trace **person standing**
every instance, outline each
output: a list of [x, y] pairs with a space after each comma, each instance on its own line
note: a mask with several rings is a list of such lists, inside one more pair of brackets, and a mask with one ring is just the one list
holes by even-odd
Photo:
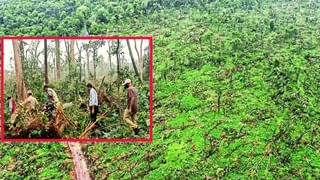
[[89, 108], [91, 121], [94, 122], [96, 121], [96, 119], [98, 111], [98, 97], [97, 92], [93, 85], [90, 83], [88, 83], [87, 86], [89, 94]]
[[16, 103], [14, 99], [10, 96], [7, 98], [8, 102], [9, 111], [10, 115], [9, 113], [10, 116], [15, 113], [16, 109]]
[[139, 132], [138, 123], [137, 125], [136, 115], [139, 110], [138, 103], [138, 94], [136, 89], [133, 85], [130, 79], [126, 79], [124, 83], [122, 84], [127, 91], [127, 104], [126, 108], [124, 112], [123, 118], [126, 123], [133, 129], [135, 135], [137, 135]]

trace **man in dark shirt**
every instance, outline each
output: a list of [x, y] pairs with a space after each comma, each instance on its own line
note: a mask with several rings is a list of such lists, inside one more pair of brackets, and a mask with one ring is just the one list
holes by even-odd
[[139, 132], [138, 125], [136, 119], [136, 115], [139, 110], [138, 103], [138, 97], [136, 88], [133, 86], [130, 79], [126, 79], [124, 83], [123, 84], [125, 89], [127, 89], [127, 104], [126, 108], [124, 112], [123, 118], [126, 123], [132, 128], [136, 136]]

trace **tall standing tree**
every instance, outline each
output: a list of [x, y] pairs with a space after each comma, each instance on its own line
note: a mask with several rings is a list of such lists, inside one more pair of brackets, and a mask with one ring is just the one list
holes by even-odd
[[[48, 62], [49, 64], [49, 75], [50, 77], [50, 73], [54, 75], [55, 76], [56, 74], [56, 67], [55, 52], [55, 47], [49, 45], [48, 48], [48, 60], [49, 62], [51, 58], [52, 59], [52, 63]], [[50, 71], [51, 68], [51, 73]], [[55, 79], [57, 78], [53, 78]]]
[[135, 49], [138, 59], [139, 68], [140, 74], [140, 78], [142, 82], [143, 80], [143, 71], [144, 67], [143, 58], [143, 49], [142, 51], [143, 47], [142, 49], [143, 43], [143, 39], [141, 39], [140, 44], [139, 50], [138, 48], [136, 40], [134, 40], [134, 45]]
[[92, 45], [92, 50], [93, 54], [91, 55], [93, 55], [92, 59], [93, 63], [94, 77], [94, 81], [96, 84], [96, 68], [97, 64], [96, 66], [97, 56], [97, 47], [94, 45]]
[[76, 58], [75, 57], [75, 40], [71, 40], [70, 45], [70, 59], [72, 63], [75, 63]]
[[33, 59], [32, 64], [31, 62], [32, 66], [31, 64], [32, 70], [30, 71], [34, 71], [36, 69], [37, 65], [37, 64], [39, 61], [39, 57], [41, 54], [42, 53], [38, 52], [38, 48], [40, 44], [40, 40], [34, 40], [33, 42], [32, 40], [27, 50], [26, 51], [26, 52], [30, 52], [30, 57], [28, 58]]
[[75, 41], [73, 40], [65, 40], [64, 43], [65, 41], [66, 54], [66, 58], [68, 62], [69, 80], [71, 80], [75, 73], [76, 72], [72, 72], [72, 66], [74, 65], [75, 61], [75, 50], [74, 52]]
[[74, 68], [76, 64], [75, 49], [75, 40], [70, 40], [70, 58], [71, 64], [73, 68], [71, 69], [73, 70], [72, 75], [74, 77], [76, 77], [77, 71], [77, 70], [78, 69]]
[[135, 62], [132, 51], [130, 43], [128, 39], [126, 40], [129, 52], [129, 53], [132, 63], [135, 73], [138, 78], [141, 83], [142, 81], [142, 80], [140, 76], [137, 68]]
[[120, 57], [119, 59], [120, 53], [120, 41], [121, 40], [117, 39], [116, 55], [117, 63], [117, 85], [118, 101], [119, 113], [122, 114], [121, 104], [120, 93], [120, 80], [121, 82], [120, 77]]
[[108, 48], [107, 52], [109, 61], [110, 69], [111, 72], [112, 70], [112, 64], [111, 60], [112, 50], [111, 42], [113, 42], [111, 40], [107, 40]]
[[20, 50], [19, 45], [19, 41], [17, 40], [12, 40], [14, 53], [15, 70], [16, 74], [16, 88], [17, 96], [18, 100], [22, 101], [23, 100], [26, 98], [26, 90], [25, 85], [23, 79], [23, 73], [21, 61]]
[[45, 84], [48, 84], [49, 83], [48, 70], [48, 56], [47, 43], [47, 39], [45, 39], [44, 42], [44, 72], [45, 80]]
[[[0, 42], [0, 49], [2, 49], [2, 42]], [[0, 92], [3, 92], [2, 91], [2, 86], [0, 86]], [[2, 59], [2, 53], [0, 53], [0, 59]], [[0, 67], [2, 67], [2, 61], [0, 61]], [[0, 73], [0, 79], [2, 79], [2, 73]], [[2, 109], [2, 103], [0, 103], [0, 109]], [[0, 130], [1, 128], [2, 130], [1, 125], [3, 123], [0, 123]], [[2, 98], [2, 94], [0, 93], [0, 98]], [[2, 117], [1, 116], [3, 115], [0, 115], [1, 119]], [[0, 131], [1, 134], [1, 130]]]
[[82, 70], [83, 72], [82, 67], [82, 52], [81, 54], [83, 47], [84, 46], [79, 46], [78, 41], [76, 41], [76, 45], [79, 53], [78, 60], [78, 62], [80, 70], [78, 71], [80, 71], [79, 74], [80, 78], [79, 76], [80, 82], [82, 79]]
[[19, 44], [20, 52], [20, 59], [22, 63], [25, 59], [24, 49], [24, 45], [26, 44], [22, 39]]
[[59, 80], [60, 80], [61, 76], [61, 72], [60, 61], [60, 42], [59, 40], [55, 40], [55, 50], [56, 66], [56, 79]]
[[105, 41], [103, 40], [95, 40], [93, 41], [89, 41], [89, 45], [91, 49], [92, 47], [93, 57], [92, 55], [93, 63], [94, 77], [94, 81], [96, 81], [96, 69], [99, 61], [98, 54], [98, 49], [104, 45], [105, 43]]
[[86, 53], [86, 57], [87, 61], [86, 63], [87, 67], [87, 77], [90, 77], [90, 58], [89, 60], [90, 56], [90, 48], [89, 44], [84, 44], [83, 46], [83, 50], [84, 49]]
[[68, 61], [68, 65], [70, 68], [70, 55], [69, 51], [70, 53], [70, 48], [69, 41], [68, 40], [64, 40], [65, 47], [66, 51], [66, 60]]

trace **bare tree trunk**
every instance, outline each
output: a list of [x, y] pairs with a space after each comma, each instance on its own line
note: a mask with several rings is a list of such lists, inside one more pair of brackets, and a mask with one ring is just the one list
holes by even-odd
[[[2, 49], [2, 42], [0, 42], [0, 49]], [[4, 98], [2, 97], [2, 93], [0, 93], [0, 99]], [[2, 103], [0, 103], [0, 109], [4, 108], [2, 107]], [[2, 130], [1, 125], [2, 123], [0, 123], [0, 134], [1, 132], [1, 128]], [[0, 59], [2, 59], [2, 53], [0, 53]], [[0, 61], [0, 67], [2, 67], [2, 61]], [[2, 73], [0, 73], [0, 79], [2, 79]], [[2, 92], [2, 86], [0, 86], [0, 92]], [[0, 113], [0, 118], [2, 118], [1, 115], [2, 117], [2, 113]]]
[[142, 82], [143, 80], [143, 67], [142, 52], [142, 48], [143, 40], [141, 40], [140, 47], [140, 53], [137, 46], [136, 40], [134, 40], [134, 44], [135, 50], [137, 54], [138, 58], [138, 62], [140, 74], [140, 78]]
[[82, 70], [84, 74], [83, 79], [84, 77], [84, 81], [86, 77], [85, 71], [86, 73], [86, 63], [84, 61], [83, 66], [83, 70]]
[[44, 42], [44, 72], [45, 80], [45, 84], [49, 84], [48, 71], [48, 59], [47, 44], [47, 39], [45, 39]]
[[56, 73], [56, 62], [54, 49], [51, 49], [50, 52], [51, 57], [53, 61], [52, 67], [53, 66], [52, 71], [53, 77], [54, 75], [54, 80], [56, 80], [56, 75], [55, 77]]
[[85, 157], [81, 148], [81, 147], [80, 143], [76, 142], [68, 142], [67, 145], [71, 153], [72, 158], [75, 172], [77, 180], [91, 180], [90, 174], [89, 171]]
[[97, 52], [95, 51], [97, 51], [94, 47], [93, 49], [93, 66], [94, 70], [93, 68], [94, 72], [94, 81], [96, 84], [96, 58], [97, 54], [96, 56]]
[[[70, 40], [69, 48], [70, 52], [69, 50], [69, 55], [71, 67], [74, 67], [76, 59], [75, 58], [75, 40]], [[76, 75], [76, 70], [75, 68], [71, 68], [69, 73], [70, 75], [70, 79], [71, 81], [72, 77], [75, 77]], [[72, 70], [73, 72], [70, 71]]]
[[71, 67], [74, 65], [75, 61], [75, 53], [74, 48], [75, 44], [75, 40], [65, 40], [65, 44], [67, 57], [68, 62], [69, 80], [71, 81], [74, 75], [75, 75], [75, 71], [74, 70], [73, 72]]
[[[0, 53], [0, 57], [1, 61], [0, 62], [0, 67], [2, 67], [2, 53]], [[3, 123], [0, 123], [0, 133], [3, 133], [1, 132], [2, 128], [1, 127], [2, 125], [1, 124]], [[3, 106], [2, 108], [2, 103], [0, 103], [0, 108], [2, 111]], [[2, 42], [0, 42], [0, 49], [2, 49]], [[3, 96], [2, 98], [2, 93], [0, 93], [0, 99], [4, 98]], [[2, 73], [0, 73], [0, 79], [2, 79]], [[0, 86], [0, 92], [2, 92], [2, 86]], [[0, 113], [0, 118], [2, 118], [2, 113]]]
[[89, 51], [90, 50], [86, 50], [87, 62], [87, 75], [89, 79], [90, 75], [90, 64], [89, 57], [90, 57], [89, 54], [90, 56]]
[[[119, 54], [120, 63], [120, 67], [124, 67], [124, 56], [122, 55], [121, 57]], [[121, 69], [120, 68], [120, 70], [121, 70]]]
[[[24, 42], [25, 41], [21, 40], [19, 42], [20, 58], [21, 64], [22, 65], [22, 69], [26, 68], [24, 67], [25, 63], [24, 64], [25, 59], [24, 50]], [[23, 72], [22, 74], [22, 78], [24, 76]]]
[[110, 45], [111, 40], [109, 40], [107, 41], [108, 45], [108, 55], [110, 67], [110, 71], [112, 71], [112, 67], [111, 56], [111, 43]]
[[143, 41], [141, 38], [140, 49], [140, 60], [139, 58], [140, 64], [140, 72], [141, 80], [143, 81], [144, 68], [143, 55]]
[[120, 117], [121, 117], [122, 111], [121, 106], [120, 91], [120, 80], [121, 82], [120, 75], [120, 61], [119, 56], [120, 42], [118, 38], [117, 43], [117, 50], [116, 48], [117, 52], [116, 56], [117, 60], [117, 86], [118, 100], [118, 104]]
[[140, 82], [142, 82], [142, 80], [140, 78], [139, 73], [136, 66], [133, 55], [130, 44], [129, 40], [128, 39], [126, 40], [129, 51], [130, 56], [134, 70], [137, 77], [139, 78]]
[[[140, 59], [140, 54], [138, 49], [137, 46], [136, 40], [134, 38], [134, 46], [136, 53], [138, 57], [138, 62]], [[139, 61], [139, 63], [140, 63], [140, 62]]]
[[66, 59], [68, 63], [68, 68], [69, 80], [71, 80], [71, 64], [70, 49], [70, 45], [68, 40], [64, 40], [65, 44], [66, 52]]
[[75, 50], [74, 46], [75, 48], [75, 40], [71, 40], [70, 47], [70, 54], [71, 62], [74, 63], [75, 61], [75, 53], [74, 48]]
[[19, 44], [20, 48], [20, 59], [22, 63], [25, 59], [24, 52], [24, 43], [22, 39]]
[[16, 88], [18, 100], [23, 101], [26, 97], [26, 89], [23, 80], [23, 73], [21, 61], [20, 57], [20, 53], [19, 44], [18, 40], [12, 40], [14, 53], [15, 68], [16, 76]]
[[34, 57], [37, 61], [32, 61], [34, 62], [33, 65], [34, 70], [37, 65], [37, 62], [39, 61], [39, 57], [41, 54], [41, 52], [38, 53], [38, 48], [40, 44], [40, 40], [37, 40], [34, 45], [35, 46], [34, 50], [35, 48], [34, 53]]
[[61, 72], [60, 61], [60, 44], [59, 40], [55, 40], [55, 47], [56, 63], [56, 79], [59, 80], [60, 80], [61, 76]]
[[79, 63], [80, 73], [79, 71], [80, 77], [80, 82], [82, 79], [82, 56], [81, 55], [82, 47], [79, 47], [79, 45], [77, 41], [76, 40], [76, 44], [79, 54]]

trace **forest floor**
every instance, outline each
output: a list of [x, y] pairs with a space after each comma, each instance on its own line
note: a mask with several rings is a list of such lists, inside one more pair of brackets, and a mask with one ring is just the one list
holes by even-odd
[[[117, 119], [118, 115], [118, 111], [115, 105], [113, 109], [107, 108], [102, 107], [99, 114], [97, 115], [97, 119], [94, 123], [89, 120], [89, 114], [87, 110], [82, 108], [78, 108], [81, 104], [74, 104], [73, 106], [66, 109], [63, 113], [65, 124], [63, 130], [58, 137], [61, 138], [78, 138], [82, 139], [91, 138], [123, 138], [136, 137], [145, 138], [149, 136], [148, 131], [148, 126], [142, 121], [140, 121], [140, 125], [141, 129], [138, 135], [134, 135], [132, 130], [128, 126], [128, 125], [121, 120]], [[60, 129], [57, 127], [52, 122], [48, 120], [46, 116], [41, 113], [40, 112], [30, 117], [24, 110], [17, 110], [16, 116], [14, 122], [8, 117], [5, 126], [5, 134], [6, 138], [56, 138], [56, 129]], [[62, 121], [57, 119], [55, 122]], [[56, 117], [62, 117], [61, 113], [60, 115]]]

